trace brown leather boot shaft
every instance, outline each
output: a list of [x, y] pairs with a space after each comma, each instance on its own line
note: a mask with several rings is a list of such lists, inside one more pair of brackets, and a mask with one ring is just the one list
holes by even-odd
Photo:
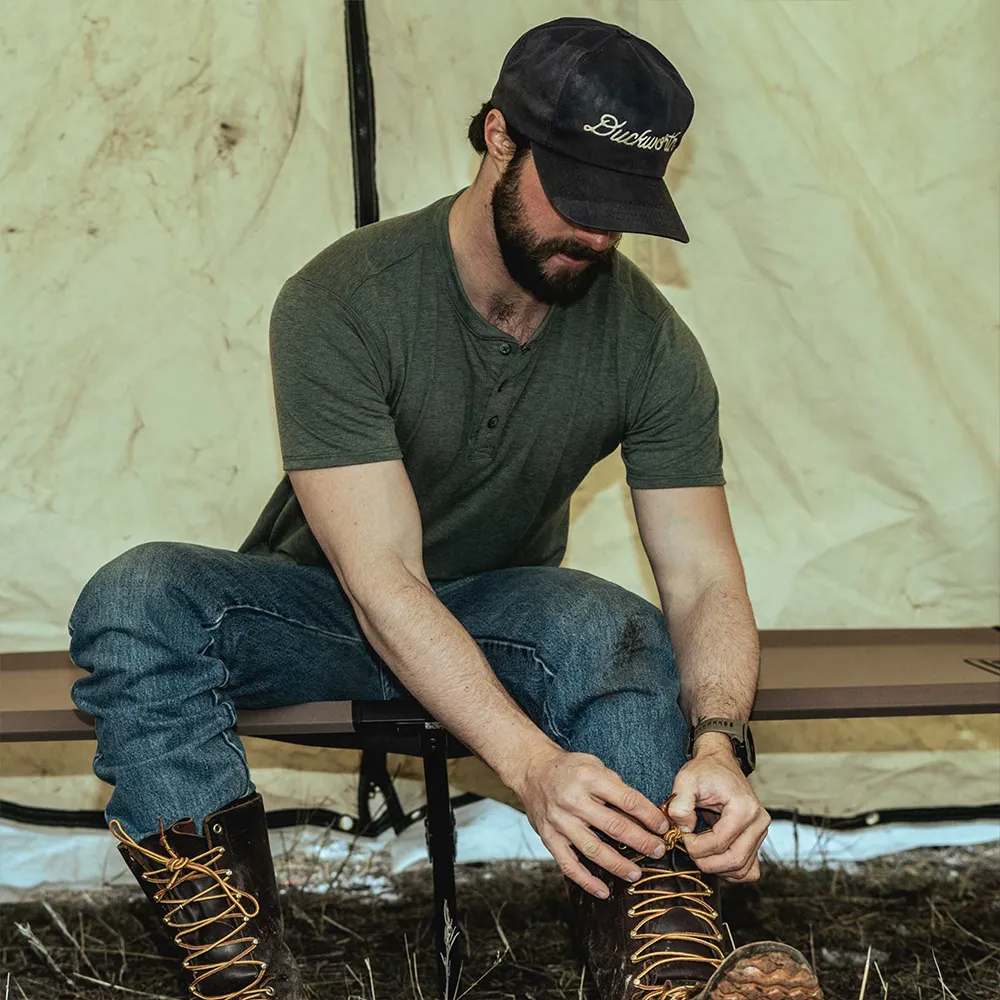
[[622, 855], [635, 863], [642, 873], [638, 881], [630, 885], [590, 866], [593, 873], [609, 886], [610, 898], [598, 899], [567, 879], [567, 889], [590, 969], [603, 1000], [694, 1000], [724, 958], [720, 921], [719, 879], [701, 872], [680, 844], [680, 832], [674, 828], [663, 837], [669, 848], [662, 859], [653, 859], [628, 848], [621, 848]]
[[153, 902], [176, 945], [190, 995], [198, 1000], [306, 1000], [296, 965], [283, 940], [283, 922], [261, 798], [257, 795], [230, 804], [205, 819], [203, 835], [197, 835], [192, 820], [181, 820], [159, 834], [135, 844], [114, 821], [111, 830], [120, 841], [119, 850], [149, 900]]

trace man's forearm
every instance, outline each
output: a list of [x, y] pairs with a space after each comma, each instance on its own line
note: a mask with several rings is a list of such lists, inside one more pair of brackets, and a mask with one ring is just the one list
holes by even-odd
[[680, 705], [692, 726], [701, 718], [714, 716], [747, 720], [753, 705], [759, 674], [759, 638], [751, 606], [742, 582], [723, 580], [709, 585], [687, 602], [676, 601], [666, 612], [681, 686]]
[[428, 586], [400, 565], [387, 567], [378, 577], [378, 584], [362, 595], [353, 594], [351, 599], [366, 637], [407, 689], [462, 742], [482, 758], [511, 787], [516, 788], [520, 764], [540, 747], [554, 745], [517, 705], [495, 675], [479, 646]]

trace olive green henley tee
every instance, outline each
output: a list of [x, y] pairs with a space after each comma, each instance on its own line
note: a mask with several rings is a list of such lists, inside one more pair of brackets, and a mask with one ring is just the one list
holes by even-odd
[[[279, 434], [285, 472], [402, 459], [414, 491], [422, 521], [424, 566], [429, 579], [441, 581], [505, 567], [560, 564], [566, 549], [571, 497], [592, 466], [620, 445], [630, 487], [644, 489], [724, 485], [716, 384], [693, 333], [648, 278], [622, 253], [577, 303], [551, 307], [526, 346], [488, 322], [468, 301], [458, 274], [448, 235], [448, 213], [457, 193], [416, 212], [362, 227], [328, 246], [282, 286], [270, 321], [270, 350]], [[240, 550], [315, 565], [329, 565], [307, 523], [286, 474]]]

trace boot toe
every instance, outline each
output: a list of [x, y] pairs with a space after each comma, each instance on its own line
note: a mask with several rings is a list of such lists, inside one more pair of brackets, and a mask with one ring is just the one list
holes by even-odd
[[795, 949], [780, 942], [764, 941], [740, 947], [728, 955], [709, 981], [699, 1000], [823, 1000], [823, 993], [815, 976], [804, 956]]

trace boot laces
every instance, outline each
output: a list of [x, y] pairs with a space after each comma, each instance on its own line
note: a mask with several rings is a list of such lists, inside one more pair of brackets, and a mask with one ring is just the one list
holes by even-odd
[[[646, 897], [629, 909], [628, 916], [639, 919], [631, 934], [632, 939], [644, 942], [630, 956], [633, 964], [642, 964], [642, 968], [632, 980], [632, 1000], [694, 1000], [705, 984], [677, 985], [648, 983], [648, 978], [658, 969], [663, 976], [670, 962], [701, 962], [710, 967], [710, 973], [718, 967], [725, 956], [718, 943], [724, 939], [716, 924], [719, 914], [709, 903], [713, 893], [696, 866], [682, 870], [666, 870], [643, 866], [638, 858], [636, 863], [642, 874], [627, 890], [630, 895]], [[644, 928], [677, 906], [698, 918], [706, 926], [703, 931], [656, 933]], [[688, 941], [702, 945], [710, 951], [712, 955], [698, 955], [668, 947], [666, 942]], [[671, 821], [671, 827], [663, 837], [668, 852], [681, 843], [684, 832]], [[671, 879], [675, 887], [669, 888], [663, 883]], [[667, 808], [668, 800], [661, 808], [668, 819]]]
[[[238, 937], [247, 923], [259, 914], [259, 904], [251, 894], [235, 889], [229, 882], [232, 872], [214, 867], [225, 853], [225, 847], [215, 847], [193, 857], [179, 856], [166, 837], [162, 821], [160, 825], [160, 840], [164, 853], [142, 846], [129, 837], [117, 820], [112, 820], [109, 828], [118, 841], [162, 867], [141, 873], [144, 880], [160, 887], [153, 893], [156, 902], [168, 907], [162, 921], [177, 932], [173, 940], [188, 954], [181, 964], [195, 976], [188, 988], [191, 996], [197, 1000], [272, 1000], [275, 995], [272, 988], [265, 983], [266, 963], [251, 957], [259, 941], [252, 937]], [[207, 995], [198, 986], [214, 975], [235, 965], [258, 967], [255, 980], [233, 993]], [[187, 905], [223, 899], [228, 905], [218, 912], [200, 920], [185, 920], [179, 915]], [[188, 939], [211, 925], [225, 920], [232, 920], [236, 923], [222, 936], [205, 945]], [[183, 884], [204, 877], [211, 878], [211, 884], [191, 896], [170, 898], [169, 894]], [[244, 945], [243, 950], [222, 962], [202, 961], [213, 949], [224, 944]]]

